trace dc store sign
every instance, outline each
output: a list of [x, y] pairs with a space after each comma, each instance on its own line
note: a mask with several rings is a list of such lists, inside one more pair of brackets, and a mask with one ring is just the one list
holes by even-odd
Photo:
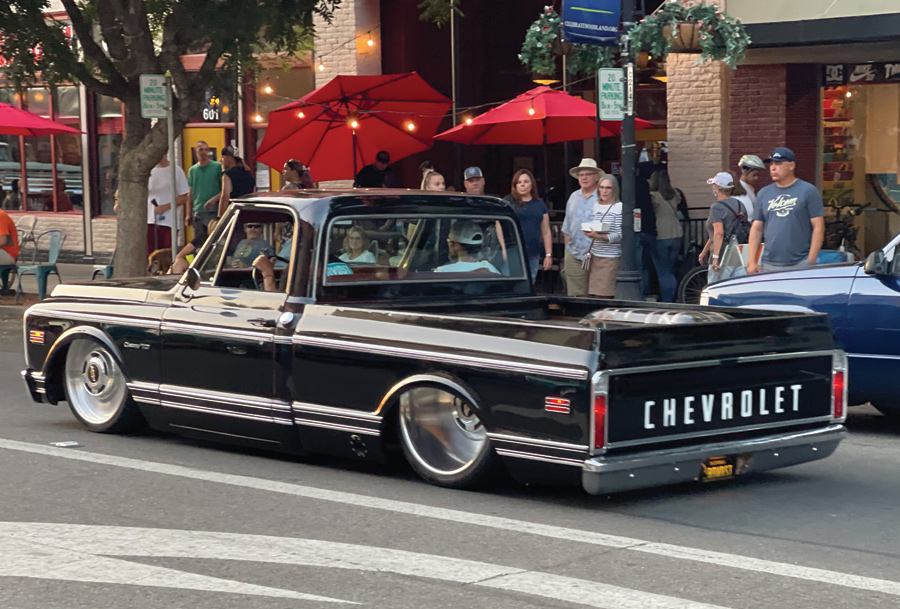
[[565, 40], [575, 43], [580, 43], [615, 46], [618, 42], [621, 0], [564, 0], [562, 14], [563, 22], [563, 36]]

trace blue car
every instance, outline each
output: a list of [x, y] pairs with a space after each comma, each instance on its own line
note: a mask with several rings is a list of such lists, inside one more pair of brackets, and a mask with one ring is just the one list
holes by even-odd
[[869, 402], [891, 419], [900, 422], [900, 234], [882, 249], [872, 253], [865, 262], [822, 265], [802, 270], [750, 275], [709, 285], [702, 293], [700, 304], [796, 311], [820, 312], [829, 314], [837, 337], [850, 357], [848, 403], [855, 404]]

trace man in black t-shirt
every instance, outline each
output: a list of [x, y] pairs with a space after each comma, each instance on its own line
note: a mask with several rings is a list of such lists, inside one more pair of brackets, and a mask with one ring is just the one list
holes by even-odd
[[376, 158], [376, 162], [362, 168], [357, 175], [354, 182], [354, 186], [360, 188], [394, 188], [398, 187], [398, 183], [394, 174], [389, 167], [390, 159], [390, 154], [386, 151], [382, 150], [377, 153]]
[[235, 150], [230, 146], [223, 148], [221, 161], [223, 170], [222, 189], [220, 196], [217, 217], [222, 217], [231, 199], [251, 193], [255, 190], [255, 179], [251, 172], [247, 169], [241, 157], [235, 155]]

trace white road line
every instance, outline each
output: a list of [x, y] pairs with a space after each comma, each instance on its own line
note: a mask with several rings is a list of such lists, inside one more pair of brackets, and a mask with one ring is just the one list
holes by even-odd
[[[275, 588], [244, 583], [189, 573], [177, 570], [98, 556], [76, 548], [60, 548], [49, 542], [30, 539], [16, 539], [0, 535], [3, 550], [0, 554], [0, 577], [14, 577], [169, 588], [303, 600], [352, 604], [358, 603]], [[59, 529], [68, 525], [53, 525]]]
[[689, 560], [748, 571], [782, 576], [892, 595], [900, 597], [900, 582], [729, 554], [569, 528], [472, 513], [456, 510], [324, 489], [257, 478], [215, 472], [168, 464], [73, 450], [10, 440], [0, 439], [0, 448], [11, 450], [210, 482], [290, 495], [300, 497], [453, 522], [607, 547], [630, 550], [679, 559]]
[[[386, 572], [530, 595], [605, 609], [725, 609], [717, 606], [580, 579], [481, 562], [386, 548], [317, 540], [231, 533], [49, 523], [0, 522], [0, 537], [5, 554], [0, 560], [0, 575], [7, 575], [8, 567], [29, 577], [199, 589], [250, 594], [249, 585], [211, 578], [214, 587], [206, 588], [191, 584], [196, 575], [107, 558], [113, 556], [192, 558], [241, 561], [342, 569], [378, 573]], [[50, 548], [57, 564], [47, 565], [47, 561], [22, 560]], [[288, 598], [313, 598], [317, 600], [333, 600], [255, 586], [261, 595], [270, 590], [296, 595]], [[118, 569], [115, 582], [108, 579], [110, 568]], [[73, 568], [66, 565], [65, 559], [78, 558]], [[87, 570], [95, 561], [100, 568], [94, 571]], [[162, 581], [153, 580], [154, 576], [162, 576]]]

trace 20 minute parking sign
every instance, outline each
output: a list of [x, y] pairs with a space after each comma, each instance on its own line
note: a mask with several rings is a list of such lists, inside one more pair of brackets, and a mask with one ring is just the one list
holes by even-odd
[[624, 120], [625, 92], [624, 70], [620, 68], [601, 68], [599, 72], [599, 120], [620, 121]]
[[167, 84], [165, 75], [156, 75], [142, 74], [139, 79], [140, 89], [141, 111], [141, 116], [146, 119], [167, 117], [167, 99], [166, 90]]

